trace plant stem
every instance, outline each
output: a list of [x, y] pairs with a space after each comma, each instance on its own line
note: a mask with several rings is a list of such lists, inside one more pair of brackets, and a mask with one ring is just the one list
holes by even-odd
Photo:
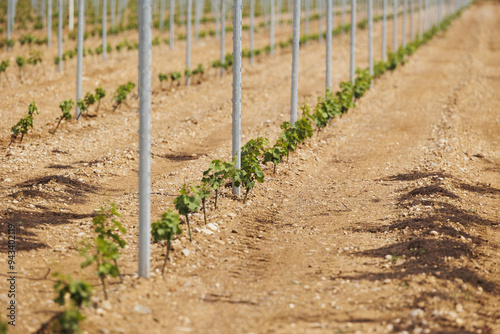
[[274, 169], [273, 167], [273, 175], [276, 174], [276, 166], [278, 165], [274, 164], [273, 165]]
[[190, 242], [192, 242], [192, 238], [190, 226], [188, 215], [187, 213], [186, 215], [185, 215], [188, 227], [189, 235], [190, 238]]
[[170, 240], [167, 240], [167, 251], [163, 266], [162, 271], [162, 275], [163, 277], [165, 266], [166, 268], [166, 264], [168, 260], [170, 248]]
[[215, 189], [215, 210], [217, 209], [217, 205], [218, 193], [218, 189]]
[[106, 301], [108, 298], [106, 287], [106, 285], [105, 281], [104, 276], [101, 276], [100, 274], [100, 279], [102, 283], [103, 287], [103, 290]]
[[[123, 283], [123, 274], [122, 276], [121, 272], [119, 272], [119, 275], [121, 283]], [[118, 267], [118, 265], [116, 259], [114, 259], [114, 263], [116, 267], [117, 269]]]
[[245, 196], [243, 202], [245, 205], [250, 189], [251, 188], [247, 188], [245, 194]]
[[205, 202], [206, 204], [206, 200], [204, 197], [202, 200], [204, 215], [204, 219], [205, 225], [207, 224], [206, 211], [206, 207]]
[[64, 117], [60, 117], [60, 118], [56, 126], [56, 127], [52, 133], [53, 134], [55, 134], [63, 118]]

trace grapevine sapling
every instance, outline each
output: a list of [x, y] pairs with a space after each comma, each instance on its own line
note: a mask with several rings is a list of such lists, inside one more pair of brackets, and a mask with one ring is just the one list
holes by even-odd
[[165, 258], [164, 263], [162, 269], [162, 276], [169, 257], [169, 253], [171, 246], [171, 242], [175, 236], [181, 234], [182, 231], [179, 225], [180, 223], [179, 215], [171, 210], [170, 209], [162, 214], [162, 218], [151, 225], [152, 231], [152, 235], [155, 242], [166, 240], [167, 244], [167, 249]]
[[115, 102], [114, 109], [112, 110], [116, 110], [126, 99], [129, 92], [130, 93], [135, 86], [136, 85], [132, 82], [128, 82], [128, 83], [124, 85], [120, 85], [115, 93], [114, 98]]
[[228, 162], [224, 162], [220, 160], [213, 160], [209, 165], [208, 170], [204, 171], [203, 174], [202, 182], [207, 183], [211, 189], [215, 191], [215, 202], [214, 206], [217, 210], [218, 191], [223, 184], [225, 179], [230, 178], [233, 176], [235, 161]]
[[97, 235], [93, 244], [89, 243], [81, 250], [81, 255], [85, 256], [90, 250], [94, 251], [92, 255], [87, 256], [86, 260], [81, 265], [82, 269], [96, 262], [97, 269], [96, 274], [102, 282], [105, 299], [107, 299], [106, 283], [105, 279], [109, 276], [116, 278], [119, 277], [123, 281], [118, 265], [117, 260], [121, 255], [119, 248], [125, 248], [126, 242], [121, 237], [120, 233], [125, 234], [126, 230], [118, 219], [120, 216], [114, 203], [110, 203], [109, 207], [101, 207], [97, 215], [93, 220], [94, 230]]
[[53, 301], [60, 305], [64, 307], [66, 299], [65, 297], [69, 294], [69, 299], [71, 303], [75, 306], [79, 308], [86, 306], [90, 304], [90, 298], [92, 294], [92, 286], [88, 283], [84, 281], [80, 280], [73, 280], [71, 275], [56, 274], [52, 275], [59, 278], [54, 286], [57, 296]]
[[288, 146], [287, 142], [280, 138], [279, 138], [276, 143], [272, 148], [270, 148], [264, 152], [264, 156], [263, 163], [272, 162], [273, 164], [273, 174], [277, 173], [276, 172], [276, 166], [282, 161], [283, 157], [283, 156], [287, 155], [288, 152], [287, 147]]
[[99, 87], [95, 89], [95, 99], [96, 99], [98, 103], [96, 109], [96, 114], [98, 111], [100, 106], [101, 100], [106, 96], [106, 92], [100, 85]]
[[280, 137], [283, 141], [287, 142], [287, 149], [286, 151], [287, 161], [289, 157], [289, 153], [295, 151], [297, 147], [298, 141], [298, 137], [296, 128], [292, 126], [289, 122], [283, 122], [280, 126], [280, 127], [283, 131], [280, 133]]
[[53, 275], [59, 278], [54, 286], [57, 296], [53, 301], [62, 306], [66, 305], [66, 296], [68, 295], [70, 304], [66, 310], [57, 316], [57, 321], [52, 324], [52, 332], [57, 333], [80, 333], [81, 331], [79, 325], [85, 318], [80, 311], [81, 307], [90, 305], [90, 298], [92, 294], [92, 286], [87, 282], [80, 280], [73, 280], [71, 275], [60, 275], [56, 273]]
[[177, 82], [177, 86], [181, 85], [180, 84], [181, 74], [180, 72], [171, 72], [169, 74], [171, 81], [171, 89], [174, 82]]
[[3, 72], [6, 78], [8, 83], [9, 83], [9, 80], [6, 71], [7, 67], [8, 69], [9, 64], [10, 60], [0, 61], [0, 76]]
[[82, 115], [86, 113], [88, 110], [87, 106], [84, 100], [80, 99], [78, 99], [77, 102], [77, 106], [80, 111]]
[[[95, 95], [89, 92], [87, 92], [84, 98], [85, 110], [88, 112], [91, 105], [92, 105], [95, 103], [96, 99]], [[97, 115], [93, 115], [94, 118]], [[85, 116], [89, 116], [88, 114]]]
[[29, 105], [28, 110], [28, 114], [25, 118], [21, 118], [16, 125], [14, 125], [11, 129], [12, 134], [11, 135], [11, 140], [9, 144], [9, 147], [16, 138], [21, 133], [21, 137], [20, 141], [22, 144], [22, 140], [29, 130], [33, 128], [33, 117], [35, 113], [37, 114], [39, 113], [36, 105], [34, 101]]
[[32, 65], [37, 65], [37, 64], [42, 62], [42, 59], [43, 53], [40, 53], [42, 52], [36, 50], [32, 50], [28, 59], [28, 63]]
[[208, 183], [202, 182], [194, 188], [194, 191], [197, 196], [201, 199], [203, 207], [205, 225], [207, 224], [206, 209], [206, 199], [210, 197], [210, 186]]
[[189, 221], [189, 214], [194, 212], [199, 209], [200, 205], [200, 198], [194, 193], [191, 185], [184, 184], [179, 193], [181, 194], [176, 198], [174, 200], [174, 204], [180, 215], [184, 215], [188, 226], [190, 241], [192, 241], [192, 237], [191, 232]]
[[74, 106], [74, 102], [70, 99], [68, 99], [60, 104], [60, 106], [59, 106], [62, 112], [62, 114], [60, 117], [55, 129], [52, 132], [52, 134], [55, 134], [62, 120], [69, 120], [72, 118], [71, 111], [72, 107]]
[[259, 160], [258, 158], [265, 152], [268, 145], [268, 138], [259, 137], [256, 139], [251, 139], [242, 147], [241, 154], [241, 169], [236, 171], [234, 177], [234, 184], [237, 188], [242, 184], [245, 186], [246, 190], [243, 202], [245, 204], [250, 191], [255, 185], [255, 181], [262, 183], [264, 180], [264, 175], [260, 167]]
[[168, 77], [167, 75], [163, 73], [159, 73], [160, 88], [161, 86], [162, 88], [162, 84], [165, 80], [166, 83], [168, 81]]
[[19, 79], [22, 80], [22, 69], [25, 68], [27, 62], [26, 58], [22, 56], [18, 56], [17, 58], [16, 56], [16, 64], [18, 65], [19, 71]]

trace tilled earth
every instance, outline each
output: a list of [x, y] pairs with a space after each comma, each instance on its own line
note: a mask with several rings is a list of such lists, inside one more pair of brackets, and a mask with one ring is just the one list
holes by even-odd
[[[312, 138], [273, 173], [271, 166], [265, 169], [266, 182], [255, 187], [245, 205], [225, 188], [216, 211], [210, 201], [206, 227], [199, 212], [190, 217], [195, 230], [192, 244], [185, 233], [175, 241], [165, 276], [159, 275], [165, 251], [160, 244], [152, 244], [152, 278], [137, 278], [137, 101], [113, 113], [105, 108], [99, 117], [63, 125], [56, 136], [48, 135], [48, 125], [2, 152], [0, 168], [2, 278], [7, 275], [7, 223], [16, 223], [18, 239], [17, 324], [11, 333], [32, 333], [61, 310], [53, 301], [54, 271], [89, 280], [96, 287], [92, 305], [83, 311], [87, 318], [81, 327], [88, 333], [418, 333], [500, 333], [499, 209], [500, 205], [500, 56], [500, 3], [480, 1], [467, 10], [448, 30], [417, 51], [403, 67], [380, 78], [352, 111]], [[230, 92], [219, 88], [230, 86], [230, 75], [188, 88], [155, 90], [153, 124], [152, 216], [155, 221], [170, 206], [184, 180], [197, 181], [212, 159], [227, 158], [230, 151]], [[262, 134], [274, 139], [279, 132], [278, 124], [286, 119], [289, 85], [290, 53], [281, 52], [244, 69], [248, 79], [243, 88], [243, 140]], [[109, 300], [104, 300], [102, 289], [91, 268], [80, 270], [79, 242], [93, 236], [90, 225], [95, 209], [112, 199], [121, 211], [128, 244], [120, 261], [125, 281], [113, 280], [109, 286]], [[311, 102], [322, 92], [323, 46], [310, 42], [302, 51], [301, 100]], [[337, 38], [339, 51], [334, 60], [337, 68], [347, 69], [347, 35]], [[0, 280], [2, 309], [8, 302], [6, 280]], [[333, 74], [335, 85], [346, 79], [347, 71]], [[10, 138], [4, 136], [1, 143], [7, 147]], [[362, 62], [367, 52], [360, 50]]]

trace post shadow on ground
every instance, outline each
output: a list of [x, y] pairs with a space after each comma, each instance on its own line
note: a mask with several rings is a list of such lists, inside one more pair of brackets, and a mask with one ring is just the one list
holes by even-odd
[[[500, 194], [500, 190], [484, 184], [472, 185], [457, 179], [451, 175], [438, 172], [424, 172], [417, 171], [386, 177], [382, 181], [416, 181], [423, 178], [430, 180], [430, 185], [414, 187], [405, 187], [397, 199], [396, 206], [400, 208], [408, 208], [419, 205], [429, 208], [417, 217], [395, 219], [387, 225], [381, 226], [372, 224], [367, 227], [354, 229], [352, 231], [363, 232], [408, 231], [401, 234], [397, 241], [390, 245], [359, 252], [354, 252], [353, 255], [366, 257], [383, 258], [389, 254], [396, 257], [405, 255], [406, 260], [401, 264], [393, 264], [387, 272], [375, 273], [364, 272], [337, 277], [341, 279], [380, 281], [387, 279], [395, 279], [404, 280], [423, 273], [433, 276], [439, 280], [453, 280], [458, 278], [475, 288], [482, 287], [487, 293], [498, 296], [500, 292], [500, 288], [496, 282], [483, 277], [479, 271], [459, 265], [460, 261], [453, 260], [467, 258], [473, 260], [478, 259], [481, 254], [480, 245], [488, 244], [488, 248], [499, 249], [499, 245], [494, 244], [489, 240], [484, 239], [479, 232], [473, 235], [468, 228], [473, 228], [479, 231], [488, 227], [494, 229], [498, 229], [499, 221], [484, 218], [471, 210], [465, 210], [453, 204], [461, 198], [455, 193], [444, 187], [443, 178], [452, 179], [451, 186], [467, 191], [488, 196], [496, 196]], [[454, 323], [449, 322], [445, 319], [437, 319], [443, 329], [438, 333], [469, 333]], [[427, 295], [441, 293], [437, 291], [423, 291], [417, 293], [416, 297], [408, 307], [417, 309], [420, 301], [425, 300]], [[402, 324], [394, 327], [398, 330], [411, 330], [416, 325], [408, 326]]]
[[[7, 208], [0, 212], [0, 236], [3, 240], [7, 240], [8, 230], [9, 223], [16, 226], [16, 251], [26, 251], [48, 247], [46, 243], [40, 240], [37, 236], [36, 232], [42, 225], [52, 225], [50, 226], [69, 224], [75, 220], [87, 218], [95, 216], [95, 213], [85, 214], [79, 214], [68, 212], [63, 212], [49, 208], [40, 204], [35, 204], [32, 210], [18, 207], [16, 208]], [[15, 186], [18, 190], [9, 196], [21, 201], [25, 199], [43, 199], [61, 203], [59, 200], [63, 200], [67, 203], [74, 204], [82, 204], [86, 202], [87, 195], [97, 193], [98, 187], [64, 176], [58, 175], [50, 175], [32, 179], [19, 183]], [[54, 192], [43, 191], [36, 188], [37, 185], [45, 185], [51, 182], [57, 183], [61, 187], [61, 191]], [[8, 243], [4, 242], [0, 244], [0, 252], [8, 252]], [[71, 196], [71, 200], [67, 199]]]

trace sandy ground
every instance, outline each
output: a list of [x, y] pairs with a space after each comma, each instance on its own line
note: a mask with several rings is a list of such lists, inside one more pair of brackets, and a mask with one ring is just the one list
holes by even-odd
[[[152, 244], [152, 278], [137, 279], [137, 101], [133, 99], [113, 114], [108, 102], [97, 118], [62, 125], [55, 137], [47, 133], [58, 113], [42, 116], [23, 144], [4, 149], [0, 160], [1, 232], [1, 274], [7, 273], [6, 239], [8, 223], [18, 223], [17, 285], [18, 295], [17, 326], [11, 333], [32, 333], [61, 309], [52, 302], [54, 279], [46, 273], [63, 272], [89, 280], [96, 287], [92, 306], [83, 311], [87, 318], [82, 327], [88, 333], [359, 333], [500, 333], [498, 249], [500, 245], [499, 225], [500, 187], [499, 44], [496, 32], [500, 27], [500, 3], [480, 2], [469, 9], [445, 32], [420, 49], [405, 66], [381, 78], [353, 110], [302, 147], [273, 175], [272, 168], [266, 168], [266, 183], [257, 185], [245, 205], [225, 190], [216, 212], [209, 204], [210, 228], [204, 228], [202, 215], [196, 213], [191, 219], [196, 230], [192, 244], [185, 233], [175, 243], [166, 275], [159, 274], [165, 252], [159, 244]], [[214, 73], [201, 84], [172, 90], [156, 88], [153, 100], [153, 123], [152, 216], [155, 221], [168, 206], [185, 180], [198, 181], [212, 158], [227, 158], [230, 151], [231, 102], [229, 74], [220, 80]], [[279, 123], [288, 118], [290, 52], [284, 51], [244, 68], [243, 95], [243, 141], [261, 134], [276, 138]], [[92, 269], [80, 270], [79, 242], [93, 236], [90, 227], [94, 210], [110, 199], [116, 202], [127, 230], [127, 246], [120, 262], [126, 282], [112, 281], [109, 288], [110, 300], [106, 301]], [[324, 46], [311, 42], [301, 50], [300, 100], [313, 102], [324, 90]], [[334, 58], [334, 85], [348, 78], [348, 36], [337, 38], [338, 51]], [[8, 145], [9, 113], [2, 109], [3, 146]], [[40, 89], [39, 99], [49, 104], [56, 93]], [[54, 81], [54, 91], [65, 92], [66, 79]], [[118, 84], [134, 74], [127, 73], [118, 81], [113, 69], [108, 80]], [[7, 282], [2, 278], [0, 299], [5, 307]], [[2, 99], [3, 108], [21, 97]], [[361, 65], [366, 57], [366, 49], [359, 49]], [[96, 65], [94, 81], [101, 76]]]

